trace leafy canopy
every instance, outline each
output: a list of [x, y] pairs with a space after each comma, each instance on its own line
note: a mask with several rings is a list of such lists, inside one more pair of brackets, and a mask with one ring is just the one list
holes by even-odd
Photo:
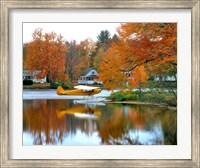
[[100, 79], [103, 80], [104, 85], [109, 89], [122, 88], [126, 88], [128, 82], [128, 86], [133, 86], [135, 87], [143, 83], [148, 79], [147, 76], [152, 73], [164, 75], [170, 71], [176, 73], [177, 63], [177, 23], [124, 23], [118, 28], [118, 32], [119, 36], [116, 42], [111, 44], [110, 48], [105, 52], [102, 61], [99, 66], [100, 72]]
[[32, 35], [33, 39], [32, 41], [26, 44], [26, 55], [24, 63], [25, 68], [33, 72], [38, 70], [41, 72], [36, 75], [37, 78], [44, 78], [47, 74], [50, 80], [50, 81], [65, 80], [67, 79], [67, 75], [65, 73], [65, 64], [66, 60], [65, 53], [67, 50], [66, 46], [62, 39], [63, 37], [53, 32], [43, 34], [41, 28], [40, 30], [39, 28], [34, 31]]

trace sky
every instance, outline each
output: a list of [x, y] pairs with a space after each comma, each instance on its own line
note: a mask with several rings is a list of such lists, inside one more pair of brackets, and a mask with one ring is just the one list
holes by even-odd
[[111, 33], [111, 37], [115, 34], [117, 34], [116, 29], [116, 28], [120, 26], [120, 23], [23, 23], [23, 43], [26, 43], [31, 41], [32, 39], [32, 34], [36, 28], [42, 28], [42, 32], [45, 33], [49, 33], [53, 31], [54, 32], [58, 35], [62, 34], [64, 42], [65, 41], [70, 41], [75, 40], [79, 43], [84, 40], [88, 38], [90, 38], [94, 41], [97, 41], [97, 36], [100, 34], [101, 30], [107, 30]]

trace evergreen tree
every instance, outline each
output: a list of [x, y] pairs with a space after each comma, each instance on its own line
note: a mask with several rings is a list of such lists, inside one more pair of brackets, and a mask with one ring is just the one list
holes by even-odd
[[101, 43], [107, 43], [109, 40], [111, 35], [109, 31], [107, 30], [102, 30], [98, 36], [97, 37], [98, 41], [96, 42]]

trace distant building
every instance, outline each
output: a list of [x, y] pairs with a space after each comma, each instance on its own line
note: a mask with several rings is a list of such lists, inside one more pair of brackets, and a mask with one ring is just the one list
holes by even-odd
[[36, 78], [36, 75], [42, 71], [40, 71], [38, 70], [31, 73], [31, 71], [27, 70], [23, 70], [23, 80], [28, 79], [32, 80], [34, 83], [46, 83], [47, 82], [47, 78], [46, 77], [39, 79]]
[[[162, 77], [158, 78], [160, 77], [155, 77], [154, 79], [155, 81], [159, 81], [162, 80], [160, 81], [171, 82], [175, 82], [177, 80], [176, 77], [177, 76], [163, 76], [165, 77]], [[160, 80], [160, 78], [161, 78], [161, 79]]]
[[90, 85], [95, 84], [103, 84], [101, 83], [103, 82], [98, 80], [99, 75], [97, 71], [95, 69], [91, 68], [87, 68], [83, 73], [83, 75], [82, 73], [78, 79], [78, 84], [86, 84]]

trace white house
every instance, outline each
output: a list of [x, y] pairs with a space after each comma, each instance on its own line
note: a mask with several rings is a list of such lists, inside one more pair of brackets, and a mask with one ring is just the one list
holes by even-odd
[[[178, 77], [174, 76], [163, 76], [165, 77], [161, 77], [162, 82], [163, 81], [170, 82], [174, 82], [178, 79], [175, 79]], [[154, 77], [156, 78], [153, 80], [158, 81], [160, 80], [159, 77]]]
[[91, 68], [87, 68], [83, 73], [83, 75], [82, 73], [78, 79], [78, 84], [86, 84], [90, 85], [95, 84], [103, 84], [101, 83], [103, 82], [98, 80], [99, 75], [97, 71], [95, 69]]
[[43, 83], [47, 82], [47, 80], [46, 75], [44, 78], [38, 79], [36, 77], [37, 74], [41, 72], [41, 71], [38, 70], [31, 73], [29, 70], [23, 70], [23, 81], [25, 79], [29, 79], [33, 81], [35, 83]]

